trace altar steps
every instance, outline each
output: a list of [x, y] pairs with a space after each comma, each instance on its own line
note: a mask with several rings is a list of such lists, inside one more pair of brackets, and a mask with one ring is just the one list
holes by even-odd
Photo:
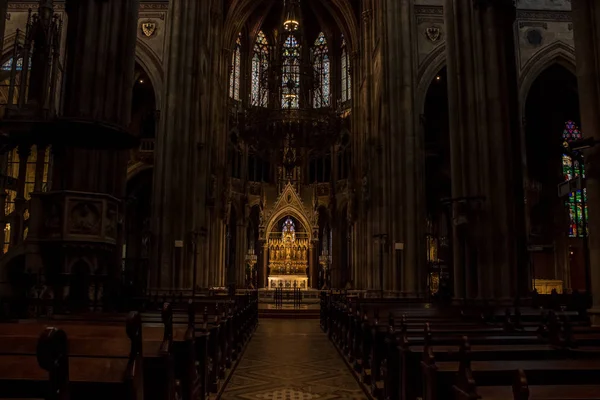
[[313, 305], [301, 305], [300, 308], [294, 308], [292, 304], [285, 304], [280, 308], [276, 308], [274, 304], [259, 304], [259, 318], [280, 319], [320, 319], [320, 308]]

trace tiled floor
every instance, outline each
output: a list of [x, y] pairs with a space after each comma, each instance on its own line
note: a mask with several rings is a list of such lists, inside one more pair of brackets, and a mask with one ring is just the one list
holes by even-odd
[[227, 386], [221, 398], [225, 400], [284, 400], [341, 399], [350, 400], [367, 399], [331, 342], [320, 329], [318, 320], [277, 320], [261, 319], [259, 325], [248, 346], [244, 355]]

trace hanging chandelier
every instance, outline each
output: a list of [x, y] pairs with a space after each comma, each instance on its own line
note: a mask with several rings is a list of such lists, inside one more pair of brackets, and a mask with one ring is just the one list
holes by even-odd
[[302, 149], [312, 152], [325, 151], [334, 144], [338, 137], [341, 127], [341, 112], [335, 109], [328, 88], [324, 87], [319, 70], [315, 65], [315, 55], [310, 50], [303, 34], [304, 30], [300, 0], [285, 0], [280, 31], [276, 33], [275, 44], [269, 48], [270, 59], [268, 67], [260, 75], [260, 86], [267, 89], [262, 95], [266, 98], [261, 103], [267, 106], [253, 106], [244, 111], [241, 131], [245, 141], [257, 149], [264, 151], [281, 151], [281, 159], [288, 167], [299, 162], [299, 153], [289, 149]]

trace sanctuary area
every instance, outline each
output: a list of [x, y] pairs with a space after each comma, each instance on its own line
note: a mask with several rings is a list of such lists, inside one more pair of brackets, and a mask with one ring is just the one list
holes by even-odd
[[0, 226], [3, 240], [0, 255], [0, 399], [61, 400], [336, 400], [527, 400], [600, 400], [600, 0], [0, 0]]

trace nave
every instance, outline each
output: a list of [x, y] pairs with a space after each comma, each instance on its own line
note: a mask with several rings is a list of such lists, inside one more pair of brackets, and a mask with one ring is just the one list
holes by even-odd
[[221, 399], [226, 400], [270, 399], [277, 400], [345, 399], [349, 400], [368, 399], [359, 386], [333, 345], [319, 326], [319, 321], [314, 319], [261, 319], [259, 325], [242, 358], [226, 387]]

